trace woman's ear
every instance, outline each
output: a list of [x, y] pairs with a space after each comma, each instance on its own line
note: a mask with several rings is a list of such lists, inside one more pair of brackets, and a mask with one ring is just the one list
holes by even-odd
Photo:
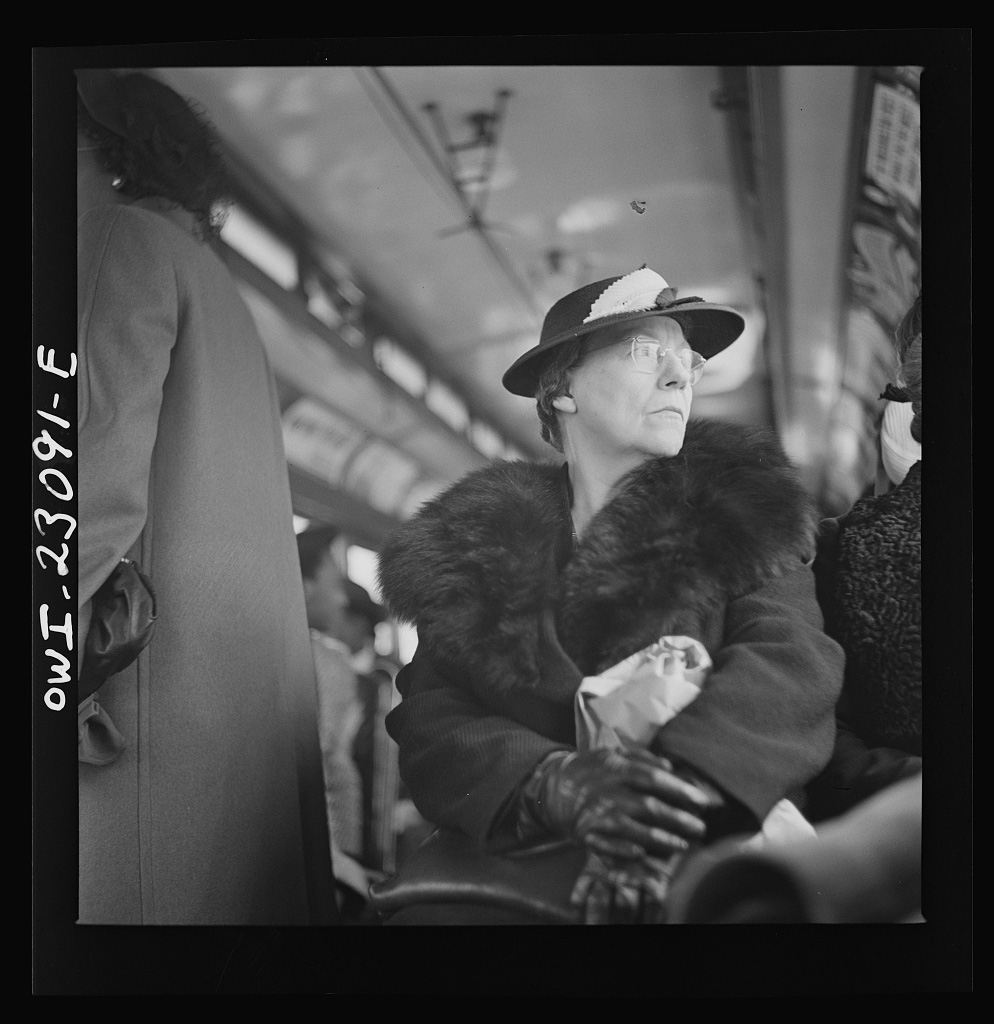
[[577, 410], [575, 399], [570, 394], [564, 394], [553, 399], [552, 404], [556, 409], [562, 412], [575, 413]]

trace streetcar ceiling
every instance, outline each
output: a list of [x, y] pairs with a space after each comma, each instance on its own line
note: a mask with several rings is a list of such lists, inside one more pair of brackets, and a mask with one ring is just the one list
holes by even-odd
[[[442, 66], [381, 67], [193, 67], [152, 69], [207, 109], [229, 145], [243, 157], [407, 333], [404, 343], [417, 359], [444, 372], [452, 389], [517, 452], [543, 458], [555, 454], [539, 438], [533, 402], [505, 393], [499, 381], [507, 365], [536, 342], [542, 316], [555, 299], [582, 284], [649, 264], [684, 296], [697, 294], [738, 307], [749, 324], [741, 342], [714, 359], [695, 396], [695, 414], [777, 426], [815, 487], [838, 364], [839, 280], [855, 68], [788, 68], [776, 81], [781, 95], [809, 104], [810, 118], [783, 117], [780, 225], [757, 226], [757, 193], [770, 184], [755, 180], [756, 166], [743, 166], [743, 145], [769, 145], [770, 139], [737, 136], [726, 68], [702, 66]], [[763, 345], [771, 314], [779, 317], [780, 348]], [[464, 191], [453, 186], [448, 159], [457, 160]], [[770, 244], [785, 247], [770, 266]]]

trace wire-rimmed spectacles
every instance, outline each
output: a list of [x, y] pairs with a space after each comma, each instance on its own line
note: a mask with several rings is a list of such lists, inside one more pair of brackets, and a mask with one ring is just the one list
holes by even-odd
[[638, 336], [631, 339], [630, 355], [636, 370], [641, 373], [655, 373], [666, 356], [671, 354], [690, 375], [689, 385], [695, 386], [702, 377], [707, 360], [700, 354], [689, 349], [675, 350], [671, 348], [665, 348], [655, 339], [645, 336]]

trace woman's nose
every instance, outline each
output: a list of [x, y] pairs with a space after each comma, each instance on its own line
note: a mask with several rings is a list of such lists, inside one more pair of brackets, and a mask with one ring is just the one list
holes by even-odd
[[657, 385], [660, 389], [667, 388], [682, 388], [690, 385], [692, 377], [692, 371], [673, 352], [666, 352], [660, 364], [657, 379]]

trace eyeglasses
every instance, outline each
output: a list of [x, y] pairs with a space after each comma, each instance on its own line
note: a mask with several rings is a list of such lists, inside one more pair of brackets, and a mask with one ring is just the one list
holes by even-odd
[[669, 354], [677, 359], [690, 376], [689, 384], [695, 386], [702, 377], [707, 360], [698, 353], [688, 349], [676, 350], [664, 347], [655, 339], [645, 336], [636, 336], [631, 341], [631, 357], [637, 371], [641, 373], [656, 373], [664, 358]]

